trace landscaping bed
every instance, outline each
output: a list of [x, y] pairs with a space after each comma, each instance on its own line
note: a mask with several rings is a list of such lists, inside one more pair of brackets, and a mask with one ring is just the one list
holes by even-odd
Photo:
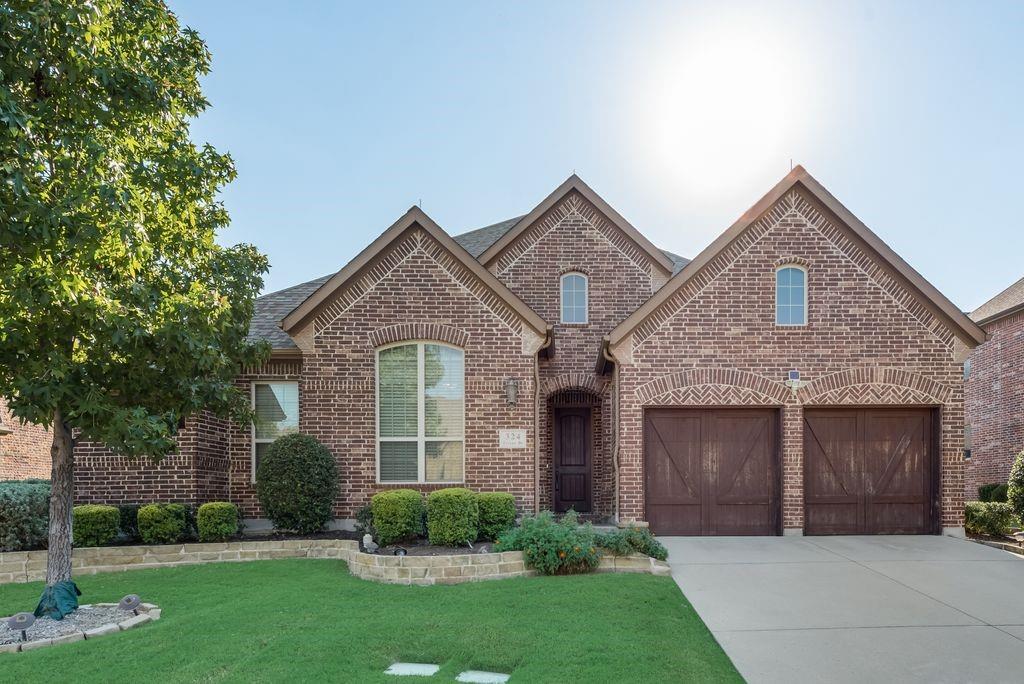
[[[288, 559], [245, 563], [224, 563], [95, 575], [75, 578], [88, 601], [113, 601], [132, 591], [164, 608], [161, 621], [116, 636], [6, 657], [2, 665], [5, 680], [27, 682], [51, 681], [55, 672], [66, 672], [77, 682], [136, 681], [139, 677], [162, 682], [323, 680], [396, 683], [382, 672], [394, 662], [438, 663], [443, 667], [434, 680], [453, 681], [459, 672], [470, 669], [512, 673], [511, 682], [616, 682], [742, 681], [734, 668], [671, 578], [643, 574], [549, 577], [414, 588], [365, 582], [350, 575], [342, 561]], [[0, 614], [7, 615], [35, 605], [43, 584], [0, 585]]]

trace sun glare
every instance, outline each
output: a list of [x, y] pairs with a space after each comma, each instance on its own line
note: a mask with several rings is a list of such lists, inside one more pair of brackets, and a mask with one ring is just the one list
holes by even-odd
[[799, 65], [793, 62], [794, 46], [780, 35], [773, 35], [768, 24], [733, 18], [693, 26], [656, 56], [649, 72], [652, 76], [641, 96], [638, 129], [649, 161], [672, 186], [673, 192], [711, 199], [728, 189], [735, 189], [769, 165], [784, 170], [790, 152], [785, 149], [786, 141], [802, 122], [795, 90], [800, 88]]

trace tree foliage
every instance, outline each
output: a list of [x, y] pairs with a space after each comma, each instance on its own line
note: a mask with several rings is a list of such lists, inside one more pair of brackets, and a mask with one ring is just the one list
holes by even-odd
[[221, 247], [214, 236], [229, 223], [217, 192], [236, 175], [231, 157], [189, 139], [189, 122], [207, 107], [198, 79], [210, 69], [210, 54], [196, 31], [182, 27], [163, 3], [153, 0], [75, 2], [71, 0], [9, 0], [0, 7], [0, 391], [17, 418], [50, 426], [57, 411], [68, 428], [128, 455], [161, 456], [173, 448], [176, 429], [183, 417], [203, 409], [248, 420], [247, 400], [232, 385], [240, 364], [256, 363], [265, 352], [245, 339], [267, 262], [252, 246]]

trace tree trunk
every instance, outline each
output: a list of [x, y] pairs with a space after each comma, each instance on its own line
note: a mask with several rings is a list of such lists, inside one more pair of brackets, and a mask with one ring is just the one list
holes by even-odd
[[65, 421], [59, 408], [54, 415], [51, 455], [52, 466], [51, 477], [51, 493], [49, 511], [48, 548], [46, 582], [48, 586], [71, 579], [72, 559], [72, 514], [74, 481], [73, 446], [71, 432]]

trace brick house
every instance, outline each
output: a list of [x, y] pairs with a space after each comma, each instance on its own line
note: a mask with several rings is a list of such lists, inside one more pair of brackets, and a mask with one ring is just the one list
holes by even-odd
[[985, 334], [798, 166], [692, 262], [659, 249], [574, 174], [526, 215], [453, 237], [413, 207], [338, 273], [260, 297], [250, 335], [271, 342], [274, 354], [263, 367], [244, 370], [237, 385], [252, 396], [258, 425], [242, 427], [197, 415], [183, 429], [179, 453], [158, 466], [122, 460], [95, 443], [77, 445], [78, 501], [232, 500], [252, 519], [262, 515], [252, 487], [254, 466], [275, 435], [297, 430], [313, 435], [337, 456], [342, 486], [334, 509], [338, 524], [347, 524], [376, 491], [402, 486], [427, 491], [452, 484], [514, 493], [521, 511], [570, 509], [619, 522], [646, 521], [660, 534], [930, 533], [963, 531], [963, 361]]
[[973, 350], [965, 369], [965, 396], [968, 442], [966, 446], [965, 495], [968, 500], [977, 500], [979, 486], [991, 483], [1005, 483], [1016, 455], [1024, 449], [1024, 277], [970, 314], [971, 318], [987, 332], [988, 340]]
[[11, 414], [5, 402], [0, 398], [0, 480], [50, 479], [50, 449], [52, 442], [52, 436], [46, 428], [32, 424], [23, 424]]

